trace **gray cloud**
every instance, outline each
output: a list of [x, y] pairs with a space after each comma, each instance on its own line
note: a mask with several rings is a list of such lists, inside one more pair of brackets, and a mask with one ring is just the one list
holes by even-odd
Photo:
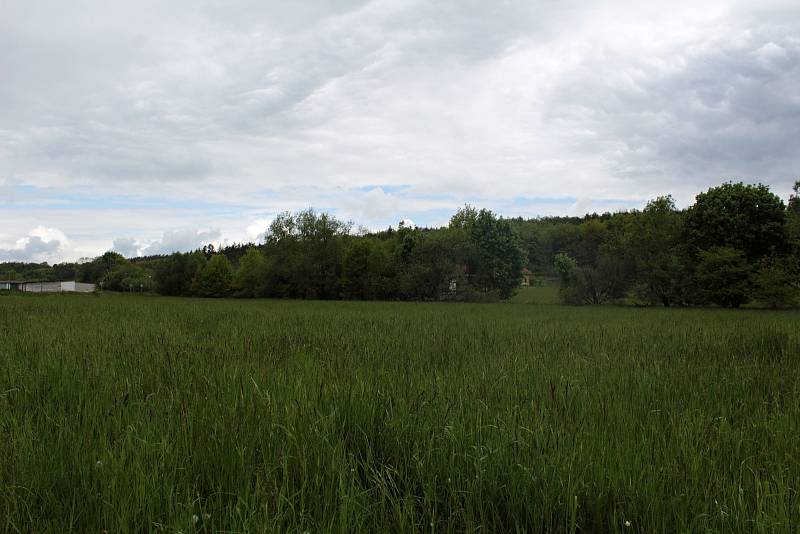
[[33, 236], [28, 239], [23, 246], [17, 249], [0, 249], [0, 259], [7, 261], [22, 261], [35, 260], [39, 259], [43, 256], [47, 256], [59, 250], [60, 242], [56, 240], [48, 241], [44, 241], [41, 237]]
[[[38, 225], [59, 228], [74, 238], [73, 250], [107, 247], [117, 235], [138, 237], [112, 244], [137, 252], [199, 247], [194, 230], [162, 233], [164, 228], [220, 228], [219, 240], [243, 240], [251, 225], [282, 210], [312, 205], [373, 226], [410, 217], [419, 224], [434, 224], [471, 198], [510, 215], [549, 214], [554, 205], [536, 199], [562, 198], [565, 213], [590, 198], [599, 205], [640, 206], [653, 195], [671, 193], [686, 205], [696, 193], [725, 179], [763, 180], [784, 196], [800, 173], [800, 158], [795, 147], [800, 128], [800, 22], [800, 5], [790, 0], [678, 2], [673, 3], [548, 1], [352, 0], [333, 2], [145, 2], [112, 5], [95, 0], [35, 1], [6, 4], [0, 23], [0, 72], [14, 73], [0, 88], [0, 203], [20, 198], [31, 208], [26, 215], [0, 214], [3, 231], [15, 237]], [[104, 228], [91, 229], [85, 219], [102, 209], [103, 199], [126, 202], [125, 214], [104, 215]], [[68, 217], [45, 208], [59, 195], [84, 216]], [[182, 208], [142, 212], [145, 194]], [[199, 202], [217, 205], [214, 210], [185, 208]]]
[[138, 256], [141, 247], [134, 238], [117, 238], [113, 240], [111, 250], [119, 253], [128, 258]]
[[36, 262], [45, 261], [51, 261], [59, 255], [62, 251], [62, 247], [68, 244], [66, 237], [60, 231], [50, 228], [38, 227], [25, 236], [16, 240], [15, 246], [8, 248], [0, 248], [0, 261], [32, 261]]

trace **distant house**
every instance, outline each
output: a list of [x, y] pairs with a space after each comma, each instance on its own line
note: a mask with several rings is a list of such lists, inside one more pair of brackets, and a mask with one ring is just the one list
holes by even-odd
[[533, 274], [528, 268], [523, 268], [522, 272], [522, 276], [521, 287], [531, 287], [533, 280]]
[[95, 291], [95, 284], [81, 283], [74, 281], [60, 281], [56, 282], [42, 281], [0, 281], [0, 290], [14, 290], [33, 293], [55, 293], [66, 292], [91, 293]]

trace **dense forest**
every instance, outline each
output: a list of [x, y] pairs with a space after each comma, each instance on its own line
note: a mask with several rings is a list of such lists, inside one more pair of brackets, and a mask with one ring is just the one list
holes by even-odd
[[507, 298], [517, 291], [525, 268], [537, 279], [559, 279], [562, 301], [571, 304], [617, 303], [672, 306], [713, 305], [736, 307], [752, 302], [767, 307], [796, 307], [800, 296], [800, 181], [786, 204], [765, 185], [727, 182], [698, 195], [690, 208], [678, 211], [671, 196], [655, 198], [640, 211], [529, 219], [509, 219], [467, 206], [455, 213], [447, 227], [432, 229], [403, 226], [373, 233], [354, 232], [351, 224], [311, 209], [294, 214], [282, 213], [272, 223], [262, 244], [238, 244], [217, 250], [211, 244], [193, 252], [126, 259], [112, 250], [89, 262], [56, 264], [0, 263], [0, 279], [71, 280], [98, 283], [103, 290], [156, 292], [165, 295], [384, 300], [494, 300]]

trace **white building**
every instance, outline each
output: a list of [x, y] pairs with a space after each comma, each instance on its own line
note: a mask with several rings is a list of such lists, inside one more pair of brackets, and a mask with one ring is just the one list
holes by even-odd
[[0, 290], [17, 290], [34, 293], [55, 293], [66, 292], [91, 293], [95, 291], [95, 284], [81, 283], [74, 281], [49, 282], [45, 281], [0, 281]]
[[6, 281], [0, 281], [0, 290], [23, 290], [25, 283], [24, 281], [4, 280]]

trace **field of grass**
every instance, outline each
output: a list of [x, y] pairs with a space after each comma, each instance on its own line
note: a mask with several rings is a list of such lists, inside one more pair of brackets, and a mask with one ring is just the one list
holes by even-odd
[[791, 532], [800, 526], [800, 312], [587, 308], [517, 304], [448, 304], [199, 300], [101, 295], [97, 296], [0, 297], [0, 532], [226, 531], [309, 532], [466, 531], [501, 532]]
[[531, 304], [552, 305], [559, 304], [559, 289], [557, 283], [548, 282], [541, 286], [534, 286], [522, 288], [518, 290], [517, 294], [510, 298], [509, 302], [515, 304]]

